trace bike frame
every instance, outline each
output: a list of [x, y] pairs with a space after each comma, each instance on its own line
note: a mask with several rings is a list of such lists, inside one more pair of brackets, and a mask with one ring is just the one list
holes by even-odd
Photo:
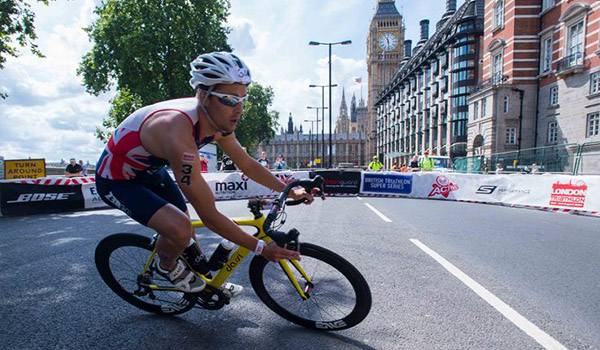
[[[207, 285], [217, 289], [221, 287], [229, 277], [241, 264], [251, 251], [240, 246], [230, 254], [229, 259], [213, 278], [209, 278], [199, 273], [195, 272], [198, 277], [203, 279]], [[302, 299], [306, 300], [308, 298], [293, 273], [288, 262], [297, 270], [308, 283], [312, 283], [311, 279], [301, 266], [297, 260], [282, 260], [278, 263]], [[230, 219], [240, 226], [254, 227], [257, 231], [253, 236], [266, 242], [270, 242], [273, 240], [263, 231], [263, 225], [266, 219], [264, 214], [257, 218], [232, 218]], [[149, 286], [150, 289], [164, 291], [180, 291], [178, 288], [170, 286], [158, 286], [153, 284]], [[149, 268], [152, 261], [157, 253], [155, 247], [150, 256], [141, 274], [144, 275]], [[199, 220], [191, 222], [193, 228], [202, 228], [207, 226], [203, 222]]]

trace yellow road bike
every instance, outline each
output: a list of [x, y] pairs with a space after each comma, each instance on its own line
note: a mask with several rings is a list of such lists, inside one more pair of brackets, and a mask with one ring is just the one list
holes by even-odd
[[[369, 285], [359, 271], [345, 259], [328, 249], [312, 244], [298, 241], [299, 232], [294, 228], [287, 232], [278, 231], [273, 228], [285, 214], [286, 205], [296, 205], [303, 201], [286, 201], [289, 192], [293, 187], [302, 186], [308, 191], [314, 188], [322, 189], [323, 179], [319, 176], [312, 180], [297, 180], [287, 185], [278, 198], [271, 201], [255, 199], [249, 201], [248, 205], [253, 218], [232, 218], [238, 225], [252, 227], [256, 232], [254, 236], [265, 241], [275, 241], [278, 245], [297, 250], [301, 253], [301, 260], [283, 260], [278, 263], [272, 263], [257, 255], [253, 257], [249, 267], [250, 282], [255, 292], [265, 305], [282, 317], [294, 323], [311, 329], [328, 330], [340, 330], [352, 327], [361, 322], [369, 313], [372, 301]], [[164, 315], [177, 315], [197, 307], [216, 311], [229, 303], [229, 298], [219, 289], [250, 253], [248, 249], [241, 247], [233, 250], [224, 264], [212, 274], [203, 275], [197, 272], [197, 276], [205, 280], [207, 287], [200, 293], [186, 293], [179, 290], [150, 267], [156, 254], [155, 246], [156, 236], [152, 238], [132, 233], [118, 233], [107, 237], [98, 244], [95, 253], [96, 266], [104, 282], [122, 299], [143, 310]], [[206, 227], [201, 221], [192, 221], [194, 228]], [[270, 204], [269, 214], [265, 217], [260, 211]]]

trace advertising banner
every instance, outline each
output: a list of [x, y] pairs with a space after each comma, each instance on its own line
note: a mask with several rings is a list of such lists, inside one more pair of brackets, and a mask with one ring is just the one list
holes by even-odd
[[[202, 175], [213, 192], [216, 199], [240, 199], [256, 197], [275, 197], [279, 194], [257, 183], [250, 179], [245, 175], [239, 172], [232, 173], [207, 173]], [[289, 171], [273, 172], [273, 174], [286, 184], [298, 179], [309, 178], [309, 171], [299, 171], [295, 172]]]
[[65, 185], [57, 186], [37, 185], [13, 183], [0, 183], [0, 208], [3, 215], [17, 215], [47, 213], [55, 212], [79, 210], [84, 208], [84, 203], [80, 185]]
[[83, 184], [81, 188], [84, 200], [84, 206], [86, 209], [93, 208], [98, 208], [108, 206], [101, 198], [97, 192], [95, 183], [91, 182], [89, 183]]
[[45, 159], [25, 159], [21, 160], [4, 160], [5, 174], [5, 179], [31, 179], [38, 178], [46, 176], [45, 163]]
[[360, 192], [366, 194], [379, 194], [402, 195], [410, 195], [413, 189], [413, 176], [408, 174], [404, 174], [396, 172], [372, 173], [374, 172], [362, 172], [362, 188]]
[[361, 176], [361, 171], [352, 171], [325, 170], [321, 171], [317, 171], [311, 172], [311, 179], [318, 175], [322, 176], [324, 180], [324, 192], [327, 194], [343, 193], [348, 194], [357, 194], [360, 192]]

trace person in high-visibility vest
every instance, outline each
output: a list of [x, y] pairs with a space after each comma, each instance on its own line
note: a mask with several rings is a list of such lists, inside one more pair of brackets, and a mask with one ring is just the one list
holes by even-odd
[[424, 157], [421, 161], [419, 165], [422, 171], [430, 171], [434, 169], [434, 160], [430, 158], [429, 157], [429, 152], [430, 151], [426, 150], [424, 152]]
[[376, 155], [374, 156], [373, 157], [373, 161], [369, 164], [368, 169], [372, 171], [377, 171], [383, 167], [383, 164], [378, 160], [378, 156]]

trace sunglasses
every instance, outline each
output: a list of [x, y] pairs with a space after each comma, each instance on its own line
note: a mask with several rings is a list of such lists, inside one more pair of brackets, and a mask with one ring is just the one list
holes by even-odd
[[248, 99], [248, 95], [241, 97], [234, 95], [218, 93], [214, 92], [210, 92], [210, 95], [217, 97], [219, 102], [224, 105], [231, 107], [235, 107], [237, 104], [241, 103], [245, 103]]

